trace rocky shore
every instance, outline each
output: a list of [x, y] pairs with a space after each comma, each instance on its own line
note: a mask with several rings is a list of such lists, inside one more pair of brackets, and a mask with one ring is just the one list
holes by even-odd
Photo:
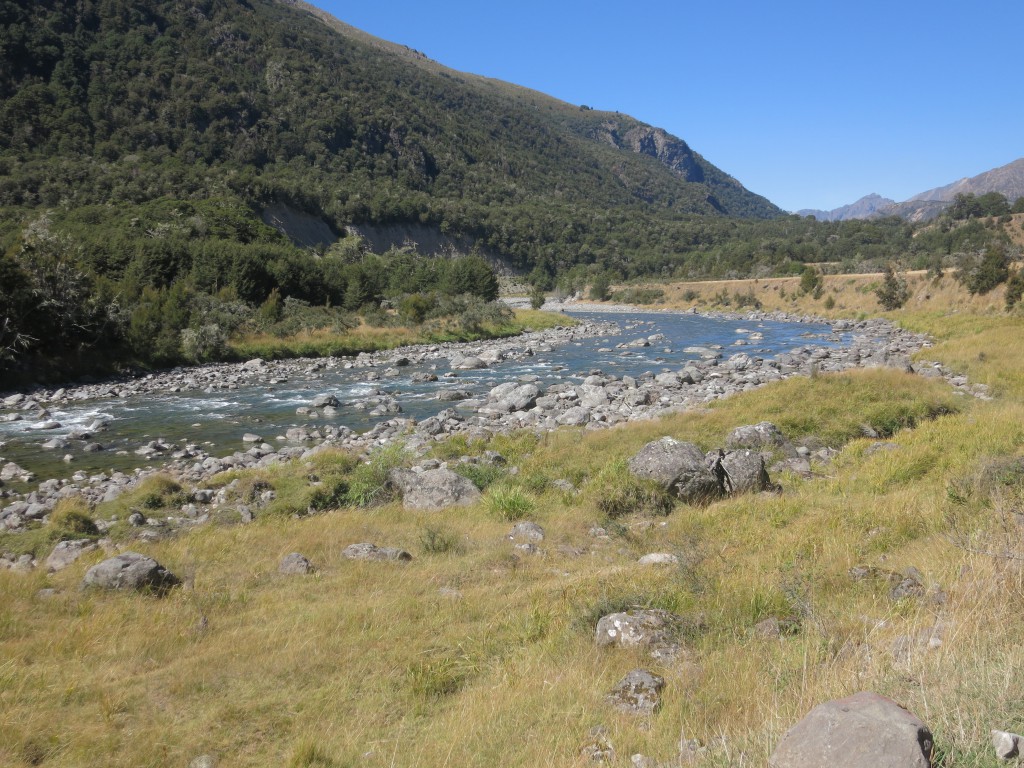
[[[307, 423], [274, 436], [243, 435], [245, 449], [218, 457], [197, 445], [151, 440], [134, 451], [152, 463], [133, 472], [77, 473], [67, 479], [46, 478], [29, 492], [0, 487], [0, 529], [17, 531], [46, 517], [60, 499], [77, 495], [91, 504], [112, 500], [156, 472], [166, 472], [194, 488], [227, 469], [262, 467], [311, 456], [333, 446], [364, 452], [399, 441], [421, 455], [436, 441], [461, 433], [471, 439], [519, 429], [546, 431], [564, 427], [599, 429], [703, 406], [713, 400], [787, 378], [869, 367], [893, 367], [931, 377], [943, 377], [965, 394], [986, 398], [985, 390], [937, 364], [911, 362], [911, 356], [929, 344], [925, 337], [898, 329], [886, 320], [832, 322], [833, 332], [850, 335], [848, 346], [808, 344], [768, 359], [717, 345], [685, 349], [695, 359], [680, 368], [618, 378], [596, 370], [565, 372], [584, 378], [579, 385], [566, 380], [543, 388], [537, 376], [524, 376], [502, 383], [477, 397], [457, 386], [458, 371], [486, 367], [502, 360], [519, 359], [577, 340], [606, 334], [615, 329], [615, 323], [588, 322], [508, 339], [465, 344], [421, 345], [349, 358], [307, 359], [277, 361], [251, 360], [244, 363], [181, 369], [129, 379], [55, 390], [12, 394], [0, 399], [0, 421], [31, 420], [35, 428], [46, 432], [49, 405], [78, 401], [184, 391], [229, 392], [242, 386], [273, 385], [292, 376], [340, 367], [362, 369], [368, 382], [415, 362], [437, 361], [443, 377], [452, 377], [452, 387], [438, 386], [436, 414], [418, 421], [402, 416], [400, 407], [385, 395], [372, 396], [360, 406], [385, 419], [362, 434], [328, 422], [339, 402], [331, 393], [310, 393], [309, 406], [299, 409]], [[210, 503], [223, 502], [223, 493], [199, 489], [182, 508], [181, 524], [205, 521]], [[819, 318], [794, 317], [779, 313], [753, 312], [715, 316], [746, 321], [827, 322]], [[36, 483], [31, 473], [11, 462], [0, 461], [0, 483]], [[67, 439], [81, 442], [85, 451], [107, 425], [97, 422]], [[664, 342], [663, 337], [638, 335], [617, 345], [622, 351]], [[242, 519], [251, 519], [253, 510], [239, 508]], [[587, 312], [595, 307], [573, 304], [571, 308]]]

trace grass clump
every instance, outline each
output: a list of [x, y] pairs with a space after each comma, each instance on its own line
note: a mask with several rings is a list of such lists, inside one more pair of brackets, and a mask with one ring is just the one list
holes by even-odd
[[419, 539], [420, 547], [423, 552], [435, 555], [462, 555], [466, 549], [465, 545], [459, 534], [445, 527], [434, 525], [426, 525]]
[[79, 498], [66, 498], [58, 501], [49, 517], [50, 535], [53, 540], [87, 538], [99, 535], [99, 530], [91, 515], [88, 505], [85, 501]]
[[348, 481], [347, 500], [351, 505], [363, 507], [387, 503], [395, 497], [395, 491], [390, 480], [390, 472], [407, 464], [407, 455], [403, 445], [395, 443], [374, 451], [366, 462], [357, 466], [352, 472]]
[[517, 521], [529, 516], [535, 509], [535, 499], [520, 488], [508, 485], [499, 485], [489, 488], [487, 496], [487, 507], [491, 514], [504, 521]]
[[588, 487], [588, 494], [597, 510], [603, 515], [611, 519], [615, 519], [629, 515], [642, 513], [658, 515], [668, 515], [674, 507], [672, 496], [656, 482], [635, 477], [629, 470], [626, 459], [620, 459], [611, 463], [596, 476]]
[[472, 481], [479, 490], [483, 491], [501, 479], [506, 475], [506, 471], [502, 466], [494, 464], [466, 463], [456, 464], [452, 470]]

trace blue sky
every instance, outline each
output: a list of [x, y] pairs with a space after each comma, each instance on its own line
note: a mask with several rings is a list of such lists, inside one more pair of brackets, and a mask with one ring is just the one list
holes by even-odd
[[902, 0], [741, 2], [735, 0], [629, 3], [594, 0], [495, 2], [456, 0], [345, 3], [338, 0], [312, 0], [338, 18], [376, 36], [414, 48], [451, 68], [517, 83], [570, 102], [627, 113], [679, 136], [707, 159], [786, 210], [838, 207], [873, 191], [896, 200], [997, 167], [1024, 156], [1024, 79], [1021, 74], [1024, 45], [1024, 2], [1016, 0], [969, 2]]

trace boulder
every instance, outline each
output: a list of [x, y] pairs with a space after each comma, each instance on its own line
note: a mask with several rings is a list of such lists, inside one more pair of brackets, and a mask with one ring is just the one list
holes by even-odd
[[284, 556], [280, 562], [278, 569], [279, 573], [291, 575], [303, 575], [311, 573], [315, 570], [310, 561], [300, 553], [293, 552]]
[[704, 453], [695, 445], [668, 437], [645, 445], [629, 462], [629, 468], [634, 476], [654, 480], [686, 503], [693, 504], [709, 502], [722, 496], [723, 489], [718, 477], [707, 465]]
[[399, 561], [404, 562], [412, 560], [412, 555], [406, 551], [395, 547], [379, 547], [371, 543], [357, 543], [347, 546], [342, 552], [342, 556], [347, 559], [371, 561]]
[[559, 424], [565, 426], [581, 426], [590, 421], [591, 413], [589, 409], [581, 406], [573, 406], [554, 419]]
[[96, 542], [86, 539], [78, 540], [63, 540], [56, 545], [45, 561], [45, 565], [50, 573], [59, 571], [69, 566], [84, 554], [98, 548]]
[[933, 745], [932, 736], [927, 726], [914, 715], [891, 700], [872, 692], [861, 692], [849, 697], [820, 704], [783, 736], [769, 760], [769, 768], [815, 768], [826, 765], [832, 768], [929, 768]]
[[536, 523], [529, 521], [522, 521], [514, 525], [507, 539], [521, 542], [538, 543], [544, 540], [545, 536], [544, 529]]
[[727, 452], [720, 460], [722, 472], [723, 486], [726, 493], [735, 494], [766, 491], [773, 487], [765, 467], [764, 460], [760, 453], [751, 450], [744, 449]]
[[613, 707], [628, 714], [651, 715], [661, 706], [661, 692], [665, 684], [665, 679], [642, 669], [637, 669], [630, 672], [617, 683], [606, 698]]
[[399, 469], [391, 471], [390, 480], [401, 491], [404, 509], [415, 510], [435, 511], [454, 506], [468, 506], [478, 501], [481, 495], [479, 489], [467, 478], [445, 468], [441, 468], [420, 472]]
[[729, 449], [745, 448], [752, 449], [769, 448], [784, 445], [785, 437], [775, 424], [765, 421], [754, 425], [747, 425], [738, 427], [731, 432], [727, 438], [726, 445]]
[[109, 589], [149, 591], [159, 595], [165, 594], [172, 588], [180, 584], [180, 580], [155, 560], [139, 553], [126, 552], [101, 562], [90, 568], [85, 575], [82, 586]]

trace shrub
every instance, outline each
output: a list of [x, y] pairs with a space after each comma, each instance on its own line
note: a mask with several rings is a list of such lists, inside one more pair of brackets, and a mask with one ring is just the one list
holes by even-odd
[[821, 277], [817, 270], [808, 265], [801, 271], [800, 284], [800, 291], [804, 294], [810, 294], [817, 289], [821, 282]]
[[227, 337], [219, 325], [210, 322], [195, 329], [184, 329], [181, 333], [181, 350], [184, 357], [193, 362], [205, 362], [222, 358], [227, 350]]
[[531, 308], [538, 311], [544, 305], [546, 297], [543, 289], [539, 286], [534, 286], [530, 294], [530, 300]]
[[835, 307], [836, 303], [835, 298], [830, 294], [826, 299], [823, 306], [827, 310], [831, 310]]
[[467, 478], [473, 482], [476, 487], [482, 491], [486, 489], [505, 475], [505, 471], [502, 467], [492, 464], [483, 464], [463, 463], [454, 467], [453, 471]]

